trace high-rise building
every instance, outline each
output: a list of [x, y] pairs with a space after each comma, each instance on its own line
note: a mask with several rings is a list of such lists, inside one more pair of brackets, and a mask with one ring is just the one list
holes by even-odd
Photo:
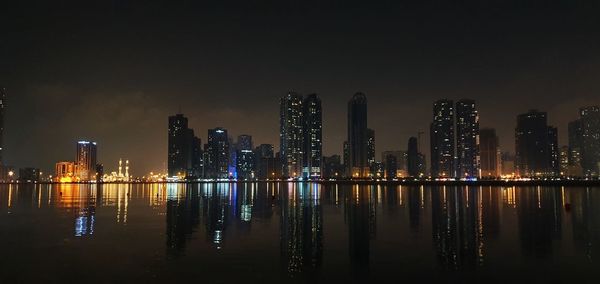
[[236, 170], [238, 178], [245, 179], [251, 179], [255, 178], [255, 153], [253, 150], [252, 136], [248, 135], [239, 135], [238, 140], [236, 146], [237, 150], [236, 161]]
[[463, 99], [458, 101], [456, 104], [456, 119], [457, 173], [457, 177], [463, 178], [466, 177], [480, 177], [479, 168], [480, 159], [479, 152], [479, 117], [474, 100]]
[[356, 178], [365, 178], [369, 176], [370, 172], [368, 161], [368, 144], [367, 121], [367, 99], [364, 93], [356, 93], [348, 104], [348, 138], [349, 158], [347, 167], [348, 171], [347, 175]]
[[548, 144], [549, 158], [549, 171], [550, 175], [555, 176], [560, 176], [560, 149], [558, 143], [558, 128], [550, 126], [548, 128], [548, 140], [549, 146]]
[[581, 121], [581, 119], [576, 119], [578, 120], [573, 121], [568, 124], [568, 137], [569, 155], [568, 159], [569, 163], [569, 167], [568, 176], [583, 176], [582, 162], [583, 132]]
[[535, 110], [531, 110], [527, 113], [518, 115], [517, 120], [517, 126], [515, 130], [515, 148], [516, 152], [515, 159], [515, 168], [517, 173], [521, 176], [552, 176], [556, 174], [556, 170], [555, 166], [558, 164], [558, 160], [556, 136], [557, 136], [556, 129], [547, 125], [547, 113]]
[[375, 148], [375, 132], [373, 129], [367, 128], [367, 163], [370, 171], [369, 175], [371, 176], [375, 176], [376, 171], [374, 166], [376, 161], [375, 156], [376, 151]]
[[582, 166], [584, 175], [587, 176], [600, 176], [600, 106], [592, 106], [590, 107], [585, 107], [580, 109], [580, 115], [582, 136], [581, 141]]
[[320, 98], [315, 94], [311, 94], [304, 99], [303, 106], [304, 133], [303, 166], [303, 176], [309, 178], [320, 178], [322, 171], [322, 110]]
[[208, 141], [207, 145], [208, 157], [208, 161], [204, 161], [207, 167], [207, 173], [209, 178], [230, 178], [229, 170], [230, 148], [229, 138], [226, 129], [218, 127], [213, 129], [208, 129]]
[[344, 172], [343, 176], [347, 177], [348, 176], [347, 174], [351, 172], [350, 165], [350, 152], [349, 145], [348, 141], [344, 141], [343, 144], [343, 160]]
[[570, 175], [569, 166], [569, 147], [565, 145], [560, 147], [560, 154], [559, 158], [560, 162], [560, 175], [562, 176], [566, 176]]
[[244, 134], [242, 135], [238, 135], [236, 146], [236, 150], [251, 150], [254, 148], [253, 145], [252, 137], [253, 136]]
[[270, 175], [275, 171], [272, 169], [273, 165], [271, 165], [271, 171], [270, 168], [270, 164], [274, 158], [274, 146], [271, 144], [261, 144], [254, 150], [255, 164], [256, 178], [262, 180], [271, 179]]
[[481, 177], [486, 178], [495, 178], [501, 176], [501, 159], [500, 154], [499, 139], [494, 128], [483, 128], [479, 130], [480, 146], [480, 155], [481, 173]]
[[203, 147], [201, 139], [197, 137], [192, 135], [191, 158], [191, 177], [198, 178], [203, 177], [204, 166], [203, 151]]
[[280, 150], [282, 161], [282, 173], [284, 177], [299, 177], [302, 172], [303, 158], [303, 146], [304, 132], [303, 103], [302, 96], [296, 93], [291, 92], [280, 99]]
[[396, 155], [389, 153], [384, 157], [385, 165], [385, 178], [389, 180], [389, 179], [393, 179], [397, 177], [397, 172], [398, 168], [397, 159]]
[[455, 177], [455, 169], [454, 165], [455, 147], [454, 122], [454, 104], [452, 100], [444, 100], [446, 99], [436, 101], [433, 106], [433, 121], [430, 126], [431, 158], [431, 173], [433, 177]]
[[407, 172], [408, 176], [413, 177], [419, 177], [425, 174], [425, 170], [424, 168], [422, 155], [419, 151], [418, 146], [418, 142], [417, 137], [410, 137], [408, 141], [407, 154]]
[[168, 126], [168, 176], [183, 178], [188, 176], [188, 172], [192, 167], [192, 159], [193, 145], [192, 140], [194, 131], [188, 128], [188, 119], [182, 114], [177, 114], [173, 116], [169, 116], [168, 121], [169, 125]]
[[96, 179], [96, 172], [95, 172], [97, 161], [97, 147], [96, 142], [84, 141], [78, 141], [77, 145], [76, 162], [77, 176], [80, 181], [90, 181]]
[[4, 166], [4, 130], [5, 118], [6, 96], [6, 89], [2, 87], [0, 87], [0, 167]]

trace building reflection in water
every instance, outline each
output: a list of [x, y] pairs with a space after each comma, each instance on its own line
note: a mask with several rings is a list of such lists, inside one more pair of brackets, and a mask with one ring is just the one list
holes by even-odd
[[376, 191], [373, 186], [353, 185], [351, 189], [344, 198], [346, 203], [345, 208], [345, 219], [348, 227], [349, 241], [349, 252], [351, 268], [356, 277], [360, 278], [368, 276], [370, 263], [370, 240], [375, 237], [376, 231], [376, 204], [377, 200]]
[[552, 253], [553, 245], [553, 241], [561, 239], [562, 200], [561, 190], [557, 188], [539, 187], [529, 187], [518, 190], [516, 197], [516, 203], [518, 218], [519, 236], [521, 243], [521, 253], [526, 256], [545, 257]]
[[478, 187], [449, 187], [431, 187], [432, 226], [433, 244], [437, 252], [437, 257], [440, 263], [448, 269], [455, 270], [464, 267], [473, 267], [481, 265], [484, 259], [484, 246], [482, 212], [482, 195]]
[[[115, 226], [124, 226], [136, 222], [140, 215], [131, 213], [150, 208], [150, 217], [157, 216], [166, 222], [165, 241], [167, 257], [182, 256], [196, 233], [217, 249], [225, 248], [227, 238], [238, 241], [241, 236], [255, 234], [257, 223], [279, 218], [279, 228], [258, 234], [270, 240], [279, 237], [281, 262], [284, 273], [296, 277], [319, 276], [324, 258], [324, 207], [331, 216], [330, 223], [344, 227], [342, 223], [333, 223], [337, 216], [343, 217], [347, 230], [327, 231], [332, 239], [348, 239], [348, 257], [355, 280], [369, 275], [371, 265], [376, 265], [372, 250], [386, 249], [387, 244], [379, 243], [372, 247], [377, 231], [377, 217], [380, 217], [380, 234], [389, 234], [389, 227], [404, 223], [399, 219], [408, 217], [406, 230], [419, 237], [426, 233], [426, 240], [431, 239], [436, 263], [449, 270], [475, 269], [486, 264], [489, 248], [508, 245], [524, 258], [547, 258], [564, 253], [570, 247], [563, 243], [573, 240], [574, 250], [592, 262], [598, 254], [596, 247], [600, 242], [600, 190], [596, 188], [520, 187], [444, 187], [351, 185], [335, 184], [326, 186], [310, 183], [206, 183], [202, 184], [151, 184], [143, 185], [109, 184], [4, 185], [0, 193], [0, 208], [3, 214], [18, 214], [28, 210], [42, 210], [67, 216], [68, 228], [64, 234], [88, 240], [98, 237], [97, 233]], [[431, 220], [431, 237], [428, 231]], [[502, 237], [502, 242], [493, 242]]]
[[200, 221], [200, 198], [198, 185], [174, 184], [167, 184], [167, 190], [168, 194], [166, 204], [166, 239], [167, 255], [171, 257], [176, 257], [181, 255], [184, 251], [188, 240], [196, 230]]
[[[583, 252], [590, 263], [594, 261], [598, 254], [596, 246], [600, 243], [600, 211], [598, 208], [598, 204], [600, 204], [600, 198], [598, 190], [593, 190], [589, 188], [568, 191], [571, 193], [565, 196], [569, 200], [564, 203], [572, 204], [571, 217], [573, 229], [573, 236], [576, 249]], [[564, 187], [561, 191], [565, 192]]]
[[321, 185], [314, 183], [288, 183], [286, 188], [282, 191], [281, 208], [281, 224], [280, 228], [281, 252], [283, 263], [289, 274], [293, 276], [301, 272], [308, 272], [314, 275], [318, 272], [322, 262], [323, 215], [321, 203]]

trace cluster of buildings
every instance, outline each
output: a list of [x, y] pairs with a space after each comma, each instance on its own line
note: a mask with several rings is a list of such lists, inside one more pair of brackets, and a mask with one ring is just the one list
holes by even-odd
[[97, 143], [92, 141], [78, 141], [76, 145], [76, 157], [75, 161], [65, 161], [57, 162], [55, 166], [55, 174], [52, 178], [52, 181], [59, 182], [80, 182], [101, 181], [103, 174], [103, 165], [97, 163]]
[[204, 145], [188, 126], [188, 119], [182, 113], [169, 117], [168, 176], [172, 179], [235, 179], [247, 180], [292, 179], [296, 180], [325, 179], [382, 179], [415, 178], [465, 180], [511, 178], [597, 177], [599, 173], [600, 157], [600, 111], [597, 106], [581, 108], [579, 119], [569, 124], [569, 145], [560, 146], [558, 142], [558, 129], [548, 124], [547, 113], [535, 110], [518, 115], [515, 130], [515, 155], [501, 151], [499, 139], [494, 128], [480, 128], [478, 107], [474, 100], [464, 99], [456, 101], [444, 99], [433, 102], [433, 115], [430, 127], [430, 156], [428, 161], [421, 148], [422, 132], [408, 139], [406, 149], [382, 151], [381, 158], [376, 160], [375, 131], [367, 125], [368, 106], [366, 94], [357, 93], [348, 101], [347, 139], [343, 142], [343, 155], [322, 156], [322, 113], [321, 100], [315, 93], [305, 96], [291, 92], [280, 99], [280, 138], [279, 151], [275, 152], [275, 146], [267, 143], [254, 147], [251, 135], [239, 135], [235, 140], [225, 129], [220, 127], [208, 130], [208, 141]]
[[[579, 118], [568, 124], [568, 145], [559, 145], [558, 128], [548, 124], [547, 112], [532, 110], [517, 116], [515, 131], [515, 155], [501, 149], [498, 137], [494, 128], [480, 128], [477, 105], [474, 100], [464, 99], [456, 101], [444, 99], [433, 102], [433, 114], [430, 126], [430, 155], [428, 160], [421, 148], [422, 132], [408, 139], [405, 150], [386, 150], [376, 159], [376, 133], [368, 124], [368, 106], [366, 94], [357, 93], [349, 100], [347, 112], [347, 138], [344, 142], [342, 155], [323, 156], [322, 109], [321, 100], [317, 94], [303, 95], [290, 91], [280, 99], [279, 151], [271, 144], [254, 145], [252, 135], [231, 136], [224, 127], [209, 129], [205, 144], [188, 125], [188, 119], [182, 113], [170, 116], [168, 122], [168, 157], [166, 173], [151, 174], [145, 179], [154, 181], [169, 180], [230, 179], [241, 180], [279, 180], [283, 179], [304, 180], [339, 179], [448, 179], [549, 178], [561, 177], [596, 178], [600, 175], [600, 106], [583, 107], [579, 111]], [[4, 146], [3, 142], [6, 90], [0, 87], [0, 182], [50, 180], [56, 182], [132, 182], [128, 160], [119, 160], [118, 170], [105, 175], [103, 165], [97, 162], [97, 143], [92, 141], [77, 141], [75, 161], [56, 162], [55, 175], [42, 180], [42, 173], [38, 168], [26, 167], [17, 171], [3, 162]]]

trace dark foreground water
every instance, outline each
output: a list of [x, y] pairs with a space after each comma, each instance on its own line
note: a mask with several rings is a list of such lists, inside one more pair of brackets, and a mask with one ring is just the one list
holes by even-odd
[[78, 283], [93, 282], [279, 283], [300, 282], [394, 282], [445, 280], [452, 282], [598, 282], [600, 278], [600, 188], [524, 187], [431, 187], [326, 185], [285, 183], [219, 184], [90, 185], [0, 185], [0, 283], [45, 282]]

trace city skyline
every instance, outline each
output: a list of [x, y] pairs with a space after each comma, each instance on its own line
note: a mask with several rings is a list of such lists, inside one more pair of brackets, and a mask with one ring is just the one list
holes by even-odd
[[[113, 165], [124, 155], [136, 163], [137, 174], [166, 168], [166, 144], [163, 118], [181, 111], [190, 118], [189, 123], [203, 141], [207, 140], [205, 129], [221, 126], [233, 134], [251, 134], [257, 142], [278, 145], [278, 99], [289, 90], [304, 94], [317, 93], [323, 102], [323, 155], [341, 154], [347, 135], [344, 125], [348, 96], [363, 91], [369, 98], [369, 125], [377, 134], [377, 158], [385, 150], [406, 150], [406, 140], [422, 130], [424, 141], [428, 141], [431, 102], [441, 98], [455, 100], [470, 98], [477, 102], [481, 127], [495, 128], [502, 149], [513, 149], [515, 116], [531, 109], [540, 109], [549, 113], [549, 124], [558, 127], [560, 145], [567, 145], [566, 131], [568, 123], [577, 118], [580, 107], [600, 104], [600, 85], [596, 78], [600, 68], [599, 41], [595, 34], [598, 19], [593, 11], [570, 3], [502, 5], [486, 4], [433, 7], [418, 3], [381, 6], [377, 4], [335, 3], [317, 8], [302, 4], [281, 3], [268, 10], [232, 2], [223, 6], [201, 6], [174, 3], [143, 7], [127, 2], [86, 9], [85, 5], [64, 2], [33, 7], [14, 2], [2, 10], [2, 34], [6, 44], [1, 53], [0, 85], [6, 88], [5, 161], [16, 167], [34, 166], [50, 170], [55, 161], [70, 157], [73, 142], [81, 139], [98, 141], [104, 164]], [[35, 144], [52, 137], [52, 152]], [[429, 143], [423, 143], [422, 153], [429, 153]]]

